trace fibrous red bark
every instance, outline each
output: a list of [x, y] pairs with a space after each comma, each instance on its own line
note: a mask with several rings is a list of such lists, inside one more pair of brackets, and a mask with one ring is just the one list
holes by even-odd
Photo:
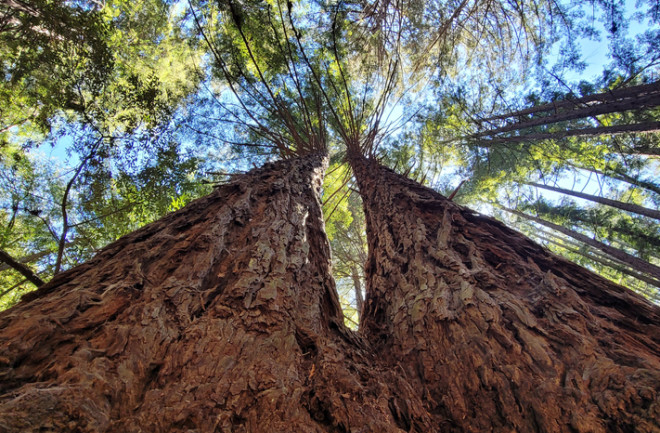
[[438, 426], [436, 431], [473, 432], [497, 432], [660, 432], [660, 312], [658, 307], [629, 291], [555, 255], [497, 221], [458, 206], [437, 193], [355, 154], [350, 158], [364, 203], [370, 255], [366, 266], [367, 294], [361, 330], [383, 362], [398, 363], [406, 379], [425, 397], [425, 406]]
[[362, 340], [345, 328], [329, 268], [330, 258], [318, 197], [324, 166], [319, 155], [267, 165], [217, 189], [214, 193], [108, 246], [91, 261], [59, 275], [26, 300], [0, 315], [0, 431], [167, 432], [276, 432], [403, 431], [414, 417], [421, 430], [430, 430], [429, 421], [414, 390], [395, 371], [382, 367]]
[[362, 332], [356, 335], [344, 327], [329, 267], [330, 259], [318, 197], [323, 166], [319, 155], [267, 165], [217, 189], [214, 193], [108, 246], [91, 261], [59, 275], [18, 306], [0, 314], [0, 431], [167, 432], [303, 432], [657, 431], [660, 412], [660, 338], [658, 309], [630, 292], [557, 257], [499, 223], [459, 207], [439, 195], [362, 158], [351, 157], [365, 203], [370, 248]]

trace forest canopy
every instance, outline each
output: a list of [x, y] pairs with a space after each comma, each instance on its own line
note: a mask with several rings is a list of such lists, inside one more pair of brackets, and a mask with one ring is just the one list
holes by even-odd
[[484, 0], [374, 1], [188, 0], [106, 1], [2, 0], [0, 4], [0, 60], [3, 71], [0, 87], [0, 306], [3, 310], [57, 274], [87, 260], [108, 243], [182, 206], [265, 161], [321, 152], [329, 154], [322, 201], [326, 231], [331, 242], [335, 274], [347, 321], [357, 324], [362, 297], [366, 246], [363, 209], [346, 156], [353, 151], [377, 159], [380, 163], [482, 213], [495, 216], [559, 254], [660, 303], [660, 143], [660, 7], [656, 1], [516, 1]]

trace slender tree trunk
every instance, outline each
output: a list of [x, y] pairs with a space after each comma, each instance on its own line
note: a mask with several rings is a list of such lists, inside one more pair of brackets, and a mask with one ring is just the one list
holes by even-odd
[[337, 296], [330, 272], [330, 257], [319, 200], [323, 167], [317, 155], [278, 163], [249, 173], [183, 208], [107, 246], [93, 260], [60, 274], [34, 294], [0, 316], [0, 432], [64, 431], [105, 432], [345, 432], [354, 431], [401, 432], [409, 419], [415, 419], [416, 431], [434, 431], [418, 394], [393, 366], [385, 366], [371, 354], [368, 343], [344, 327]]
[[[643, 133], [654, 133], [660, 131], [660, 122], [648, 122], [637, 124], [627, 124], [576, 129], [565, 129], [553, 132], [539, 132], [503, 137], [497, 137], [490, 139], [479, 139], [478, 144], [484, 147], [489, 147], [495, 144], [524, 142], [531, 141], [537, 141], [551, 139], [555, 140], [570, 137], [578, 137], [608, 135], [613, 135], [638, 132]], [[651, 155], [660, 155], [660, 148], [647, 146], [642, 148], [635, 148], [631, 149], [632, 153]]]
[[0, 293], [0, 299], [14, 290], [18, 288], [24, 284], [29, 282], [29, 280], [27, 279], [23, 279], [25, 280], [20, 281], [12, 286], [1, 292]]
[[611, 174], [604, 174], [613, 178], [614, 178], [648, 190], [660, 195], [660, 187], [654, 183], [641, 180], [637, 178], [630, 176], [626, 173], [617, 171]]
[[[608, 239], [622, 243], [621, 237], [616, 234], [625, 235], [634, 239], [635, 242], [642, 242], [648, 245], [648, 248], [633, 245], [631, 248], [654, 256], [658, 255], [647, 250], [660, 252], [660, 238], [649, 233], [645, 233], [620, 223], [610, 226], [604, 225], [604, 223], [593, 218], [591, 214], [578, 209], [570, 209], [569, 213], [564, 212], [561, 206], [556, 207], [549, 207], [537, 208], [537, 213], [540, 213], [539, 217], [558, 215], [568, 217], [571, 221], [575, 221], [583, 223], [588, 227], [601, 228], [606, 229], [609, 233]], [[578, 247], [583, 246], [576, 241], [573, 241]], [[568, 241], [564, 237], [562, 241]]]
[[529, 182], [528, 185], [576, 197], [584, 199], [602, 204], [629, 212], [657, 219], [660, 219], [660, 211], [630, 203], [626, 203], [619, 201], [567, 189], [537, 183]]
[[[30, 254], [17, 259], [18, 263], [25, 264], [32, 263], [53, 253], [55, 251], [48, 249], [50, 250], [45, 250]], [[11, 268], [8, 264], [0, 264], [0, 272], [4, 271]], [[74, 239], [74, 241], [66, 243], [66, 247], [72, 246], [72, 245], [76, 244], [77, 239]]]
[[[640, 110], [652, 108], [660, 105], [660, 83], [655, 83], [623, 89], [613, 92], [605, 92], [598, 95], [590, 95], [583, 98], [546, 104], [484, 120], [485, 121], [499, 119], [518, 118], [523, 120], [500, 127], [490, 129], [472, 135], [471, 138], [476, 138], [495, 135], [506, 132], [510, 132], [540, 126], [545, 126], [564, 121], [587, 118], [605, 114], [626, 112], [632, 110]], [[534, 115], [530, 118], [523, 119], [522, 116]], [[622, 132], [621, 129], [613, 128], [612, 131]], [[629, 129], [628, 131], [641, 131], [641, 129]], [[636, 125], [624, 125], [632, 128]], [[596, 130], [602, 128], [589, 128]]]
[[524, 129], [541, 126], [545, 126], [560, 122], [591, 117], [604, 114], [625, 112], [633, 109], [650, 108], [660, 105], [660, 93], [639, 102], [639, 104], [635, 101], [630, 101], [624, 104], [614, 104], [606, 106], [584, 108], [579, 110], [574, 110], [564, 113], [559, 113], [548, 116], [535, 118], [512, 124], [502, 127], [484, 131], [473, 135], [473, 139], [486, 136], [491, 136], [505, 132], [509, 132]]
[[566, 110], [583, 110], [591, 106], [595, 106], [626, 102], [634, 106], [635, 102], [652, 95], [656, 95], [660, 94], [660, 82], [628, 87], [585, 96], [585, 97], [552, 102], [509, 113], [494, 116], [481, 120], [484, 121], [512, 118], [543, 112], [556, 112]]
[[655, 279], [643, 274], [638, 273], [625, 267], [618, 263], [601, 256], [588, 254], [588, 253], [576, 248], [573, 248], [555, 240], [542, 236], [537, 237], [542, 240], [553, 244], [568, 251], [581, 256], [587, 259], [608, 267], [642, 281], [654, 286], [660, 288], [660, 280]]
[[[54, 251], [50, 250], [45, 250], [35, 253], [25, 256], [15, 260], [24, 265], [33, 262], [50, 254]], [[0, 272], [13, 268], [11, 266], [5, 263], [6, 264], [0, 264]]]
[[[616, 234], [626, 235], [646, 243], [655, 248], [649, 248], [659, 252], [660, 254], [660, 238], [651, 234], [645, 233], [641, 233], [625, 226], [619, 225], [613, 225], [615, 226], [606, 227], [610, 232], [610, 234], [615, 234], [609, 239], [615, 239], [621, 242], [620, 237], [617, 238]], [[602, 225], [582, 214], [576, 214], [574, 217], [576, 221], [580, 221], [590, 225], [596, 225], [600, 226]]]
[[357, 268], [354, 264], [351, 269], [351, 277], [353, 281], [356, 303], [356, 308], [358, 312], [358, 317], [361, 317], [363, 305], [364, 301], [362, 291], [361, 277]]
[[546, 239], [550, 238], [558, 240], [565, 245], [570, 245], [576, 249], [588, 248], [591, 254], [598, 257], [603, 260], [611, 261], [619, 266], [628, 266], [626, 263], [619, 260], [618, 259], [608, 255], [601, 251], [589, 246], [579, 242], [571, 238], [558, 236], [555, 232], [536, 227], [530, 224], [529, 227], [533, 227], [533, 230], [537, 231], [539, 237]]
[[597, 170], [593, 168], [578, 166], [573, 166], [577, 168], [585, 170], [593, 172], [593, 173], [608, 177], [636, 186], [640, 188], [646, 189], [660, 195], [660, 186], [654, 184], [629, 175], [623, 172], [609, 169], [607, 172]]
[[367, 292], [361, 331], [373, 343], [378, 357], [389, 363], [399, 362], [403, 374], [425, 398], [426, 408], [437, 423], [436, 431], [455, 432], [515, 431], [520, 432], [591, 432], [658, 431], [660, 398], [660, 310], [640, 296], [555, 255], [493, 219], [478, 215], [449, 201], [437, 193], [357, 155], [349, 155], [362, 197], [366, 215], [369, 255], [366, 267]]
[[621, 250], [595, 240], [587, 236], [567, 228], [533, 216], [508, 208], [502, 208], [506, 211], [518, 216], [535, 222], [562, 233], [588, 245], [592, 247], [600, 250], [626, 264], [638, 272], [650, 275], [657, 279], [660, 279], [660, 267], [656, 266], [637, 257], [631, 255]]

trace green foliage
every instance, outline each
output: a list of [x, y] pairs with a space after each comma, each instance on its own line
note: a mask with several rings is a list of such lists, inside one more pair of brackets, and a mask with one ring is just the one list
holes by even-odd
[[[90, 138], [83, 129], [78, 137], [77, 149], [73, 147], [72, 159], [79, 167], [65, 167], [36, 150], [25, 155], [16, 145], [7, 145], [2, 150], [0, 185], [0, 199], [3, 228], [0, 247], [16, 258], [28, 258], [36, 252], [44, 254], [27, 262], [45, 281], [53, 275], [59, 244], [65, 225], [62, 206], [67, 184], [72, 185], [66, 200], [67, 216], [64, 255], [64, 268], [70, 267], [90, 258], [97, 250], [120, 237], [209, 192], [211, 186], [201, 182], [200, 173], [202, 161], [190, 154], [165, 135], [162, 143], [151, 143], [152, 153], [143, 153], [149, 147], [144, 145], [133, 156], [140, 160], [125, 165], [126, 154], [114, 152], [118, 147], [128, 147], [109, 142], [97, 146], [92, 158], [86, 160], [85, 152], [94, 147], [84, 140]], [[0, 298], [3, 303], [18, 300], [18, 294], [35, 288], [28, 282], [11, 289], [24, 279], [10, 270], [0, 273], [0, 293], [7, 291], [8, 298]], [[74, 175], [80, 167], [79, 176]]]
[[148, 157], [141, 166], [130, 172], [113, 170], [106, 160], [104, 165], [96, 167], [81, 179], [80, 188], [91, 192], [78, 207], [88, 222], [76, 229], [79, 234], [97, 246], [101, 246], [137, 229], [169, 212], [179, 209], [192, 200], [210, 192], [210, 186], [200, 182], [199, 171], [201, 161], [182, 152], [177, 144], [170, 142], [165, 147], [155, 150], [155, 154]]
[[324, 179], [323, 192], [324, 190], [322, 207], [324, 215], [326, 216], [326, 234], [331, 241], [335, 239], [338, 230], [344, 230], [350, 226], [353, 220], [353, 215], [349, 207], [349, 202], [350, 190], [346, 187], [347, 183], [350, 179], [351, 174], [349, 168], [344, 164], [335, 164], [329, 167], [328, 172]]
[[200, 53], [186, 40], [180, 26], [180, 17], [171, 16], [168, 4], [160, 0], [137, 3], [120, 0], [105, 2], [102, 8], [95, 3], [70, 3], [47, 0], [34, 0], [29, 3], [7, 2], [0, 5], [0, 54], [3, 79], [0, 83], [1, 142], [12, 140], [40, 139], [50, 131], [52, 119], [57, 115], [94, 124], [98, 130], [110, 134], [158, 125], [195, 89], [198, 81], [194, 63]]
[[[488, 138], [487, 131], [535, 119], [544, 114], [518, 114], [505, 121], [493, 116], [492, 107], [487, 101], [476, 103], [460, 89], [443, 97], [427, 119], [420, 135], [427, 135], [439, 151], [427, 158], [419, 145], [405, 158], [425, 158], [427, 166], [440, 154], [450, 156], [456, 166], [455, 177], [471, 179], [462, 188], [456, 200], [487, 212], [493, 207], [504, 206], [534, 214], [657, 264], [659, 256], [657, 221], [605, 206], [572, 201], [555, 193], [528, 187], [527, 182], [544, 183], [578, 191], [586, 187], [591, 191], [598, 185], [597, 191], [590, 193], [622, 202], [652, 208], [660, 203], [660, 191], [652, 180], [658, 162], [648, 156], [658, 153], [658, 137], [657, 133], [615, 135], [561, 136], [564, 131], [597, 126], [607, 127], [657, 121], [657, 107], [652, 106], [597, 115], [586, 114], [558, 122], [547, 123], [499, 134], [500, 141]], [[658, 290], [620, 271], [626, 266], [609, 258], [598, 261], [555, 245], [557, 251], [610, 278], [621, 281], [653, 298]], [[543, 94], [529, 93], [526, 98], [528, 105], [541, 106], [548, 102]], [[576, 98], [575, 93], [553, 93], [553, 102], [559, 104]], [[639, 84], [638, 79], [622, 78], [608, 83], [612, 90], [617, 86]], [[582, 92], [598, 92], [598, 84], [581, 81], [579, 87]], [[525, 229], [524, 221], [506, 218], [513, 224]], [[545, 140], [530, 138], [539, 133], [545, 134]], [[546, 114], [550, 119], [557, 110]], [[508, 106], [503, 112], [512, 111]], [[486, 131], [480, 134], [479, 127]]]
[[[638, 14], [629, 16], [622, 3], [597, 1], [581, 5], [533, 0], [528, 2], [433, 0], [399, 2], [236, 0], [178, 2], [110, 0], [105, 2], [33, 0], [0, 3], [0, 132], [2, 247], [47, 279], [53, 273], [59, 246], [64, 241], [64, 268], [88, 259], [98, 248], [209, 191], [204, 172], [225, 173], [246, 170], [269, 159], [325, 151], [333, 156], [324, 184], [323, 209], [341, 296], [352, 321], [358, 322], [356, 305], [365, 254], [364, 217], [345, 160], [352, 151], [372, 156], [397, 171], [448, 194], [467, 178], [455, 200], [485, 209], [495, 203], [514, 205], [653, 261], [658, 258], [658, 225], [618, 210], [541, 196], [525, 182], [562, 182], [591, 176], [587, 183], [599, 182], [599, 193], [620, 201], [652, 207], [660, 203], [657, 175], [658, 134], [565, 136], [567, 130], [658, 122], [658, 107], [591, 115], [490, 135], [483, 132], [516, 122], [492, 116], [549, 102], [574, 101], [583, 96], [647, 82], [657, 76], [660, 47], [657, 3], [641, 1]], [[574, 75], [586, 66], [579, 52], [582, 42], [606, 37], [610, 44], [609, 64], [599, 79]], [[13, 299], [30, 287], [14, 271], [3, 271], [0, 289]], [[565, 253], [611, 278], [620, 273], [563, 248]], [[634, 21], [646, 22], [645, 31], [633, 34]], [[543, 139], [519, 140], [522, 134], [545, 134]], [[49, 149], [62, 154], [56, 162], [44, 156]], [[517, 115], [517, 121], [538, 119], [538, 114]]]
[[326, 220], [326, 232], [330, 241], [333, 254], [333, 271], [342, 308], [344, 313], [346, 325], [353, 329], [357, 328], [360, 313], [358, 299], [364, 299], [364, 264], [366, 260], [367, 250], [365, 228], [365, 218], [362, 208], [362, 203], [359, 195], [351, 191], [345, 182], [350, 178], [350, 173], [345, 165], [336, 164], [328, 169], [328, 174], [324, 180], [323, 209]]
[[99, 12], [79, 6], [70, 7], [59, 1], [36, 0], [30, 3], [16, 2], [3, 2], [0, 6], [0, 54], [3, 79], [0, 83], [0, 110], [2, 121], [0, 131], [6, 136], [8, 128], [17, 128], [22, 131], [33, 129], [43, 132], [48, 130], [50, 118], [60, 110], [76, 110], [77, 96], [80, 92], [100, 93], [113, 67], [112, 53], [107, 43], [108, 28]]
[[[53, 194], [61, 194], [64, 188], [58, 168], [27, 156], [16, 146], [8, 145], [0, 149], [0, 219], [1, 223], [0, 248], [7, 252], [13, 257], [19, 259], [36, 254], [35, 261], [28, 264], [41, 276], [48, 275], [52, 270], [53, 261], [49, 254], [57, 249], [56, 239], [53, 235], [53, 227], [50, 221], [56, 212], [48, 203]], [[21, 294], [34, 288], [21, 274], [3, 265], [0, 282], [0, 306], [8, 307], [19, 300]]]
[[595, 238], [611, 244], [629, 248], [636, 251], [638, 255], [649, 262], [655, 258], [660, 258], [660, 226], [647, 218], [631, 215], [614, 208], [602, 206], [580, 207], [575, 201], [563, 199], [560, 205], [554, 205], [546, 199], [540, 198], [533, 203], [520, 203], [519, 209], [531, 211], [546, 219], [565, 226], [577, 228], [585, 227], [593, 234]]

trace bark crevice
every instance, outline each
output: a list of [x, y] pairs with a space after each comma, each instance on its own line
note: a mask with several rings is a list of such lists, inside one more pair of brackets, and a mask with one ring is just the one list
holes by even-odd
[[[470, 432], [515, 430], [561, 432], [626, 431], [634, 425], [638, 432], [660, 429], [660, 310], [637, 295], [555, 255], [493, 219], [476, 214], [366, 158], [353, 154], [350, 160], [364, 204], [370, 253], [366, 270], [367, 293], [361, 332], [372, 344], [379, 357], [391, 364], [398, 362], [404, 366], [408, 380], [429, 396], [424, 406], [447, 431]], [[651, 395], [652, 404], [638, 404]]]

